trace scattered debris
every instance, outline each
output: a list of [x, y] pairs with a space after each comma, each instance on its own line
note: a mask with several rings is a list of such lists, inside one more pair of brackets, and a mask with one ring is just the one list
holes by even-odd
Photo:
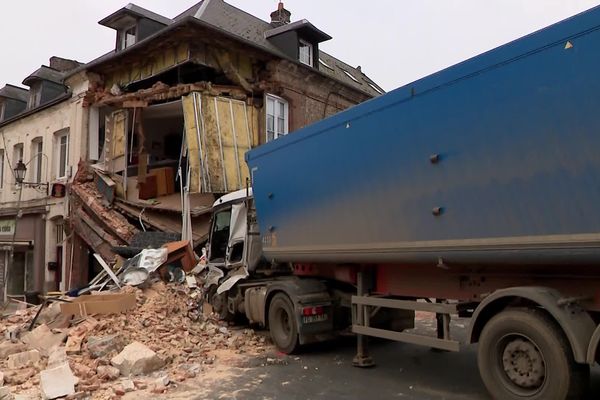
[[[32, 307], [18, 312], [0, 321], [0, 369], [3, 373], [0, 382], [7, 394], [0, 399], [24, 396], [54, 398], [67, 396], [68, 399], [96, 399], [107, 400], [133, 392], [140, 392], [139, 398], [154, 398], [158, 394], [174, 391], [182, 382], [194, 379], [202, 379], [213, 370], [223, 371], [224, 365], [235, 365], [233, 360], [254, 355], [262, 357], [270, 347], [263, 337], [257, 337], [252, 329], [234, 329], [218, 319], [211, 306], [204, 301], [207, 291], [204, 287], [205, 278], [186, 274], [183, 283], [165, 283], [160, 276], [160, 267], [150, 274], [142, 285], [134, 287], [125, 285], [116, 291], [95, 293], [72, 299], [65, 298], [44, 308]], [[127, 265], [123, 264], [117, 276], [121, 281]], [[29, 331], [35, 316], [40, 325]], [[111, 313], [102, 313], [108, 308], [114, 307]], [[100, 302], [100, 310], [92, 307]], [[210, 272], [207, 267], [202, 273]]]

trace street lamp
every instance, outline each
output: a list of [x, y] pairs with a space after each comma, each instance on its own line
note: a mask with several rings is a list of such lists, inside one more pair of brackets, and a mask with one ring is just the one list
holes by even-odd
[[24, 164], [22, 160], [19, 160], [14, 169], [14, 172], [16, 183], [20, 184], [24, 183], [25, 174], [27, 169], [26, 164]]
[[[48, 194], [48, 190], [50, 185], [49, 183], [35, 182], [26, 182], [24, 181], [26, 174], [27, 168], [27, 164], [33, 160], [33, 159], [26, 164], [21, 160], [19, 160], [14, 168], [14, 175], [16, 183], [22, 186], [22, 185], [38, 188], [42, 187], [46, 188], [46, 194]], [[40, 153], [41, 155], [45, 155]], [[39, 155], [36, 156], [39, 157]]]

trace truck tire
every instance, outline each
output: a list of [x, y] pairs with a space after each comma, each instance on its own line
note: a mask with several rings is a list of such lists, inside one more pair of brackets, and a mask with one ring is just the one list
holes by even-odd
[[276, 293], [269, 305], [268, 320], [270, 334], [273, 341], [276, 346], [281, 352], [289, 354], [297, 350], [298, 346], [298, 328], [293, 305], [288, 296], [282, 293]]
[[478, 348], [478, 364], [481, 377], [493, 399], [504, 400], [526, 399], [531, 400], [554, 399], [558, 400], [571, 399], [581, 399], [589, 384], [589, 366], [575, 363], [571, 349], [563, 333], [556, 323], [540, 310], [519, 308], [505, 310], [493, 317], [484, 327], [480, 337]]

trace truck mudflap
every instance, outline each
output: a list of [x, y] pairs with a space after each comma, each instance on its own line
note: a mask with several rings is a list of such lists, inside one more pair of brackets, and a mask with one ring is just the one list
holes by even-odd
[[294, 308], [294, 313], [298, 330], [298, 340], [300, 345], [318, 342], [328, 340], [335, 336], [334, 327], [334, 310], [332, 298], [326, 286], [321, 280], [292, 277], [273, 281], [267, 287], [265, 296], [263, 320], [262, 324], [267, 325], [266, 316], [268, 313], [271, 301], [276, 294], [281, 293], [285, 294], [290, 300]]
[[304, 297], [300, 297], [295, 305], [298, 317], [297, 321], [299, 340], [300, 345], [325, 341], [335, 338], [334, 327], [334, 316], [333, 307], [331, 301], [324, 301], [321, 299], [313, 299], [311, 295]]

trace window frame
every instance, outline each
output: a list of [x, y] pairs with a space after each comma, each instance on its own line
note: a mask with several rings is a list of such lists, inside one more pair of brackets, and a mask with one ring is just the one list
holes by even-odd
[[31, 142], [31, 160], [32, 165], [31, 172], [31, 182], [38, 183], [42, 183], [43, 161], [43, 137], [35, 137]]
[[[118, 50], [124, 50], [129, 47], [133, 46], [137, 41], [137, 26], [135, 24], [119, 30], [118, 33]], [[133, 37], [133, 40], [130, 44], [128, 41], [128, 35]], [[128, 32], [132, 31], [133, 29], [133, 34], [129, 34]]]
[[4, 186], [4, 175], [5, 155], [5, 149], [0, 149], [0, 188], [1, 190]]
[[[58, 131], [55, 135], [56, 145], [55, 154], [56, 160], [55, 164], [56, 168], [56, 179], [68, 179], [69, 155], [69, 129], [63, 129], [65, 130]], [[64, 166], [64, 174], [61, 174], [61, 153], [62, 148], [61, 139], [66, 137], [65, 150], [65, 154], [64, 163], [62, 166]]]
[[[289, 105], [288, 101], [281, 97], [271, 94], [266, 93], [265, 98], [265, 143], [283, 136], [287, 135], [289, 132]], [[273, 135], [272, 139], [270, 139], [269, 122], [269, 100], [273, 101], [273, 131], [272, 129]], [[283, 131], [279, 132], [277, 128], [277, 122], [280, 116], [276, 113], [281, 103], [283, 106]]]
[[[299, 39], [298, 50], [298, 58], [299, 62], [305, 65], [312, 67], [314, 66], [314, 48], [313, 44], [305, 40], [301, 39]], [[302, 59], [303, 51], [302, 53], [302, 48], [307, 48], [308, 50], [308, 62], [303, 61]]]

